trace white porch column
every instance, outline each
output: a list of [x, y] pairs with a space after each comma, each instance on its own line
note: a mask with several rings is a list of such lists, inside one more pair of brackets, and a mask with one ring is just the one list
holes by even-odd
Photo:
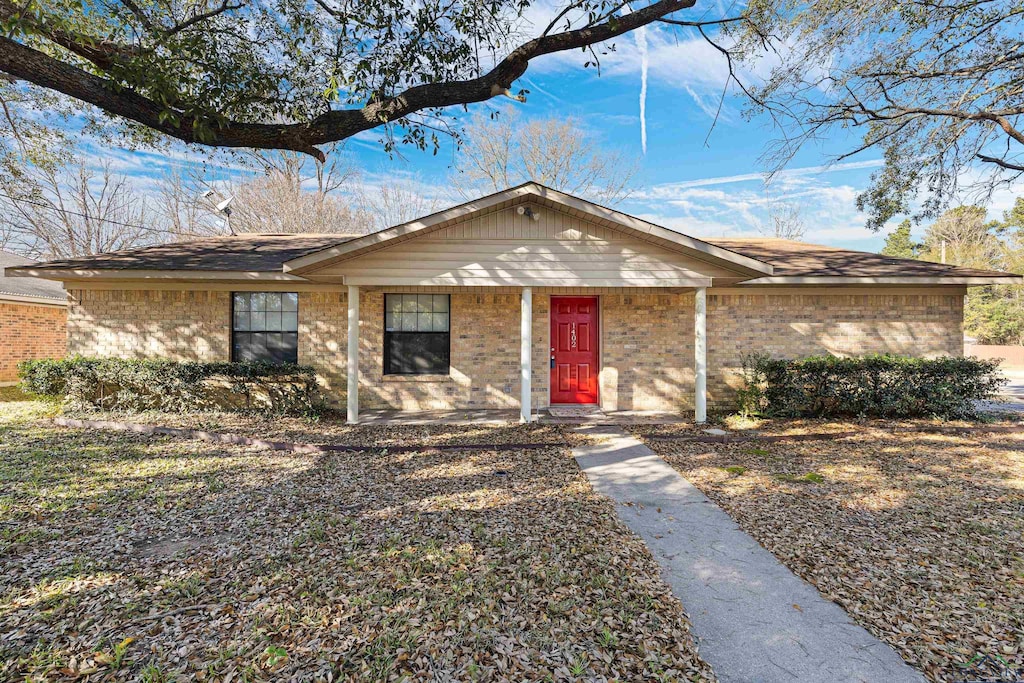
[[348, 306], [347, 319], [348, 323], [347, 368], [347, 424], [357, 424], [359, 411], [358, 400], [359, 370], [359, 287], [349, 285], [347, 299]]
[[521, 298], [521, 357], [520, 361], [521, 369], [520, 373], [521, 379], [521, 411], [520, 422], [527, 423], [531, 421], [532, 355], [532, 288], [523, 286]]
[[695, 297], [695, 422], [699, 424], [707, 422], [707, 398], [706, 394], [707, 376], [707, 344], [706, 315], [706, 288], [696, 288]]

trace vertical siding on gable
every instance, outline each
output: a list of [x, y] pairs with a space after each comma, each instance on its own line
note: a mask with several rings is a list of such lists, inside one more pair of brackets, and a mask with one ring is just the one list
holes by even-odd
[[508, 208], [482, 215], [374, 250], [328, 266], [311, 274], [317, 276], [345, 276], [351, 284], [385, 285], [389, 282], [409, 286], [583, 286], [686, 287], [709, 277], [735, 277], [735, 273], [682, 253], [664, 248], [618, 230], [551, 209], [535, 207], [541, 220], [535, 221]]

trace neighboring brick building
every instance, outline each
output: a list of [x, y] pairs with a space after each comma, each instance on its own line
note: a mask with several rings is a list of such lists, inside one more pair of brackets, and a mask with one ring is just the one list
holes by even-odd
[[3, 273], [3, 268], [29, 265], [32, 261], [0, 250], [0, 386], [11, 384], [17, 380], [17, 364], [23, 360], [43, 358], [60, 358], [65, 354], [66, 338], [65, 323], [67, 315], [66, 295], [60, 283], [22, 277], [6, 277]]
[[963, 297], [969, 285], [1021, 282], [1020, 276], [888, 257], [781, 240], [699, 240], [531, 183], [371, 235], [245, 235], [177, 243], [23, 268], [20, 272], [63, 281], [70, 294], [69, 353], [88, 355], [215, 360], [261, 359], [297, 362], [315, 367], [328, 396], [357, 419], [359, 405], [410, 410], [521, 408], [525, 416], [556, 403], [595, 403], [608, 410], [693, 410], [701, 418], [706, 404], [725, 409], [731, 407], [743, 357], [754, 352], [789, 358], [817, 354], [853, 355], [884, 352], [921, 356], [962, 355]]

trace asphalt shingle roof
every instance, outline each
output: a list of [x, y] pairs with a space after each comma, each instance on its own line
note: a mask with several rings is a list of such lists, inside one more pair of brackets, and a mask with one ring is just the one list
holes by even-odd
[[953, 276], [962, 277], [981, 277], [1004, 276], [1009, 274], [995, 271], [964, 268], [952, 265], [898, 258], [867, 252], [863, 252], [776, 238], [710, 238], [703, 240], [715, 245], [770, 264], [774, 267], [773, 276], [813, 276], [880, 277], [912, 276], [931, 277]]
[[170, 243], [76, 258], [51, 261], [39, 264], [40, 268], [78, 270], [107, 270], [186, 270], [264, 272], [281, 272], [283, 262], [354, 239], [359, 236], [340, 234], [328, 235], [244, 235], [206, 238]]
[[[361, 236], [343, 234], [301, 235], [246, 235], [215, 237], [164, 244], [86, 257], [39, 263], [38, 267], [50, 269], [123, 270], [129, 269], [264, 272], [282, 272], [283, 264], [290, 260], [356, 239]], [[772, 238], [708, 238], [705, 242], [772, 265], [774, 269], [773, 276], [908, 277], [988, 277], [1009, 275], [994, 271], [960, 268], [956, 266], [893, 257], [826, 246]], [[26, 278], [5, 279], [46, 287], [52, 284]]]
[[62, 302], [66, 301], [66, 294], [61, 283], [52, 281], [26, 277], [8, 277], [4, 275], [4, 268], [31, 265], [33, 261], [8, 252], [0, 251], [0, 300], [6, 295], [39, 297], [51, 299]]

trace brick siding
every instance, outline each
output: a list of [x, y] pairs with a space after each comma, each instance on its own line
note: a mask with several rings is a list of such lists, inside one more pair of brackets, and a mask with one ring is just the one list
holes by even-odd
[[[823, 353], [851, 355], [886, 351], [911, 355], [960, 355], [962, 351], [962, 294], [718, 294], [708, 291], [709, 404], [722, 410], [731, 407], [743, 355], [755, 351], [788, 358]], [[412, 409], [514, 408], [519, 400], [519, 290], [515, 288], [460, 289], [437, 287], [390, 288], [386, 291], [451, 293], [451, 372], [449, 376], [387, 377], [383, 376], [383, 287], [366, 287], [360, 295], [360, 406]], [[533, 406], [546, 407], [548, 399], [550, 295], [596, 295], [601, 297], [602, 335], [601, 403], [606, 410], [693, 410], [693, 294], [644, 289], [534, 289], [533, 360]], [[76, 290], [68, 318], [69, 352], [80, 354], [226, 361], [230, 356], [230, 293], [197, 291]], [[299, 313], [299, 363], [313, 365], [334, 404], [344, 403], [346, 380], [347, 299], [344, 292], [300, 292]]]
[[602, 336], [601, 404], [604, 409], [676, 411], [693, 408], [694, 368], [694, 298], [692, 294], [644, 294], [623, 293], [603, 296], [601, 300], [603, 329]]
[[780, 358], [793, 358], [824, 354], [852, 356], [880, 353], [930, 357], [945, 355], [960, 356], [963, 352], [963, 296], [959, 294], [839, 294], [714, 294], [712, 289], [708, 294], [708, 382], [709, 404], [721, 409], [730, 407], [740, 378], [743, 356], [754, 352]]
[[17, 381], [17, 364], [24, 360], [63, 357], [66, 343], [66, 324], [67, 312], [65, 308], [57, 306], [42, 306], [0, 301], [0, 383]]
[[229, 360], [230, 355], [230, 293], [215, 291], [168, 290], [71, 290], [72, 302], [68, 312], [68, 355], [134, 358], [164, 358], [176, 360], [215, 361]]
[[361, 339], [360, 343], [361, 407], [392, 407], [404, 409], [513, 408], [518, 406], [519, 386], [519, 322], [520, 300], [518, 291], [458, 290], [419, 287], [387, 291], [450, 293], [450, 375], [388, 376], [383, 375], [384, 289], [367, 289], [360, 292]]

